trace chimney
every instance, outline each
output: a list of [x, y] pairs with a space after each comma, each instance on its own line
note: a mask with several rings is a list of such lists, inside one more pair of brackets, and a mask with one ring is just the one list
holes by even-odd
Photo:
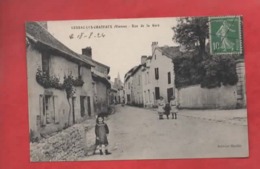
[[82, 51], [82, 55], [88, 56], [88, 57], [92, 58], [92, 48], [90, 47], [85, 47], [87, 48], [83, 48]]
[[158, 42], [152, 42], [152, 46], [151, 44], [152, 50], [152, 55], [156, 47], [158, 47]]
[[141, 64], [144, 64], [146, 62], [147, 58], [147, 56], [141, 56]]
[[42, 22], [37, 22], [37, 23], [47, 30], [48, 30], [47, 22], [45, 21], [40, 21]]

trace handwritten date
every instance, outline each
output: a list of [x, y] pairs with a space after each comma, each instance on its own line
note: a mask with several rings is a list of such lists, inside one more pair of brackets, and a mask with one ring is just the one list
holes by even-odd
[[104, 38], [106, 35], [103, 33], [95, 33], [93, 32], [87, 33], [82, 32], [78, 34], [73, 34], [73, 33], [69, 35], [69, 38], [72, 39], [82, 39], [86, 38], [84, 39], [99, 38]]

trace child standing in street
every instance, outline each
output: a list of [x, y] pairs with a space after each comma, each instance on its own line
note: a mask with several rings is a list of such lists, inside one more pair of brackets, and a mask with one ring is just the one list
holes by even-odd
[[165, 114], [167, 118], [168, 120], [169, 118], [169, 116], [171, 108], [169, 103], [166, 103], [165, 108]]
[[102, 116], [98, 116], [96, 122], [95, 130], [96, 138], [96, 145], [99, 149], [100, 153], [100, 155], [104, 155], [103, 154], [104, 151], [106, 155], [108, 155], [112, 153], [108, 152], [107, 148], [108, 144], [107, 134], [109, 134], [109, 129], [107, 125], [104, 121], [104, 117]]
[[160, 100], [158, 102], [158, 109], [157, 109], [160, 121], [162, 118], [163, 120], [163, 115], [165, 112], [164, 107], [165, 109], [165, 102], [163, 98], [164, 97], [160, 97]]
[[177, 107], [177, 102], [174, 96], [171, 97], [170, 105], [171, 109], [172, 119], [177, 119], [178, 108]]

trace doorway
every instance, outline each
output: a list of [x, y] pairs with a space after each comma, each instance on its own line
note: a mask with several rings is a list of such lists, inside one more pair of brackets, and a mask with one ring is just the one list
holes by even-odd
[[169, 103], [170, 101], [172, 96], [174, 96], [174, 93], [173, 88], [168, 88], [167, 91], [167, 99]]

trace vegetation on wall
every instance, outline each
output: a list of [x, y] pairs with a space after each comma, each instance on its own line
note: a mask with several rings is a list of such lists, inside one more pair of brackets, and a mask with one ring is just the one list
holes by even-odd
[[36, 76], [36, 80], [38, 83], [39, 84], [45, 88], [54, 88], [60, 90], [65, 90], [66, 94], [66, 96], [69, 106], [68, 122], [66, 127], [68, 127], [70, 125], [70, 121], [72, 108], [70, 100], [72, 98], [76, 91], [75, 87], [79, 87], [83, 86], [84, 82], [81, 77], [75, 78], [73, 77], [72, 73], [66, 76], [65, 74], [64, 78], [63, 83], [61, 83], [59, 78], [54, 75], [50, 75], [41, 70], [41, 68], [38, 68], [37, 71]]
[[60, 78], [55, 76], [56, 75], [50, 75], [43, 71], [42, 70], [41, 68], [38, 68], [36, 74], [36, 80], [42, 87], [47, 88], [54, 88], [60, 90], [66, 90], [68, 83], [69, 82], [70, 82], [72, 86], [79, 87], [83, 86], [84, 82], [81, 77], [75, 78], [73, 77], [71, 73], [67, 76], [65, 74], [63, 83], [60, 82]]
[[38, 68], [37, 71], [36, 76], [36, 80], [42, 87], [47, 88], [53, 88], [61, 90], [63, 90], [63, 85], [64, 84], [60, 83], [60, 79], [59, 78], [55, 76], [51, 76], [45, 72], [40, 69], [42, 68]]

